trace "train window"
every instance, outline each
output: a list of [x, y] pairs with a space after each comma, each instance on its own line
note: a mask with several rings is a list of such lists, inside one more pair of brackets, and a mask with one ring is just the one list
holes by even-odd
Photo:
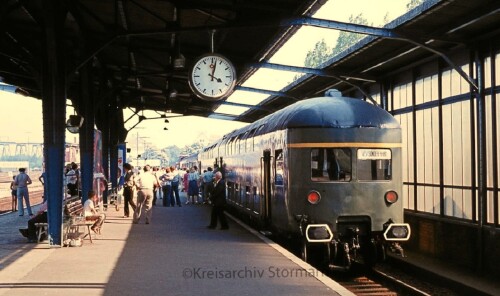
[[283, 150], [279, 149], [281, 150], [275, 150], [275, 185], [279, 186], [283, 186], [284, 184], [283, 180], [284, 176], [283, 177], [284, 171], [283, 154]]
[[357, 176], [358, 180], [366, 181], [377, 180], [392, 180], [392, 157], [390, 149], [358, 149], [357, 154]]
[[351, 150], [348, 148], [313, 148], [311, 151], [311, 181], [338, 181], [347, 182], [351, 180]]

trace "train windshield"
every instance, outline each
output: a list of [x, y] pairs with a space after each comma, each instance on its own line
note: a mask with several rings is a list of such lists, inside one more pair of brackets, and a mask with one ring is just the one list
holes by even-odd
[[392, 180], [392, 155], [390, 149], [357, 149], [357, 179], [362, 181], [383, 180]]
[[334, 181], [349, 182], [351, 179], [351, 166], [352, 160], [350, 148], [313, 148], [311, 151], [311, 180], [320, 182], [329, 181]]

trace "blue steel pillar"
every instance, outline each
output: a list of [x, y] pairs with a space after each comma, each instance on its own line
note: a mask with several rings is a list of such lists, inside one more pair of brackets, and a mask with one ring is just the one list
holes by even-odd
[[80, 74], [80, 90], [79, 94], [80, 107], [80, 111], [85, 120], [80, 130], [80, 149], [82, 196], [82, 202], [85, 202], [89, 191], [93, 190], [94, 154], [93, 148], [94, 138], [94, 126], [95, 122], [94, 113], [94, 102], [93, 87], [90, 82], [91, 69], [92, 68], [88, 63], [80, 68], [79, 72]]
[[62, 207], [64, 194], [63, 177], [63, 173], [65, 150], [66, 93], [65, 66], [65, 51], [63, 47], [64, 43], [63, 24], [65, 17], [66, 11], [62, 10], [61, 5], [56, 1], [46, 1], [43, 6], [44, 29], [43, 40], [45, 48], [42, 59], [41, 83], [42, 87], [42, 100], [43, 120], [44, 142], [44, 154], [47, 177], [48, 226], [49, 246], [54, 247], [62, 245]]

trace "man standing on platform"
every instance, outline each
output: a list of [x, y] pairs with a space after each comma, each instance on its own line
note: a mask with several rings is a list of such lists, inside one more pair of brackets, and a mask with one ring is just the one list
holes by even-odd
[[136, 179], [136, 184], [138, 188], [137, 201], [137, 207], [134, 213], [133, 222], [134, 224], [138, 224], [140, 220], [142, 213], [143, 208], [144, 208], [146, 224], [150, 223], [152, 216], [152, 208], [153, 194], [153, 190], [155, 186], [159, 186], [156, 176], [151, 173], [149, 164], [144, 167], [144, 172], [139, 175]]
[[33, 216], [33, 215], [30, 204], [29, 197], [28, 185], [32, 184], [32, 181], [29, 176], [25, 173], [25, 168], [19, 168], [19, 173], [16, 177], [14, 181], [14, 182], [17, 187], [18, 210], [19, 217], [24, 215], [23, 197], [26, 204], [26, 205], [29, 216]]
[[226, 203], [226, 189], [225, 182], [222, 178], [222, 173], [219, 171], [215, 173], [215, 182], [214, 187], [211, 193], [211, 198], [213, 205], [211, 216], [211, 220], [210, 225], [206, 227], [210, 229], [214, 229], [217, 225], [217, 219], [219, 219], [221, 226], [220, 230], [225, 230], [229, 229], [226, 217], [225, 218], [224, 210]]

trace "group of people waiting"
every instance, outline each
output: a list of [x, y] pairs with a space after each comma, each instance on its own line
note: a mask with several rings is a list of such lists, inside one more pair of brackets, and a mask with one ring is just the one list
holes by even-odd
[[[124, 218], [130, 217], [130, 207], [134, 211], [133, 216], [133, 224], [139, 224], [142, 214], [144, 214], [146, 224], [150, 224], [152, 216], [152, 209], [159, 195], [164, 207], [182, 207], [179, 195], [179, 189], [180, 181], [183, 181], [183, 190], [187, 192], [188, 198], [186, 204], [194, 204], [207, 203], [210, 201], [213, 206], [210, 224], [208, 228], [212, 229], [216, 227], [218, 218], [221, 224], [221, 229], [228, 229], [228, 224], [223, 212], [226, 201], [226, 196], [225, 184], [222, 180], [222, 175], [217, 166], [215, 171], [209, 168], [200, 175], [196, 166], [190, 169], [187, 169], [183, 175], [172, 166], [166, 167], [162, 170], [146, 165], [136, 174], [132, 165], [128, 163], [124, 163], [124, 169], [125, 173], [123, 178]], [[202, 191], [202, 201], [199, 200], [200, 187]], [[134, 196], [137, 196], [137, 205], [134, 201]]]

